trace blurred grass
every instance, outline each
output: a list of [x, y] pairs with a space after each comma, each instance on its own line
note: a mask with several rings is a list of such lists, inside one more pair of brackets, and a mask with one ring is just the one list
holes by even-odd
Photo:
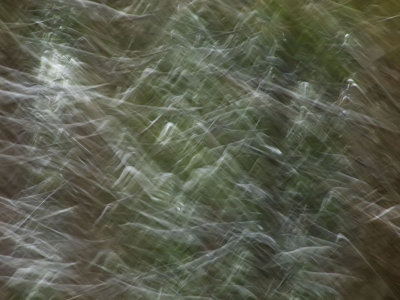
[[[7, 299], [180, 299], [364, 299], [380, 299], [389, 294], [397, 295], [395, 270], [387, 266], [393, 259], [380, 263], [380, 256], [389, 246], [383, 243], [376, 248], [370, 240], [378, 229], [383, 237], [393, 233], [385, 225], [363, 229], [372, 204], [384, 197], [383, 209], [397, 205], [397, 149], [393, 143], [397, 135], [397, 34], [399, 5], [395, 2], [261, 0], [247, 1], [123, 1], [40, 1], [4, 2], [0, 4], [2, 65], [27, 75], [4, 75], [1, 89], [26, 93], [28, 101], [18, 94], [10, 98], [13, 108], [0, 107], [7, 120], [4, 127], [16, 136], [27, 135], [22, 143], [30, 147], [14, 150], [7, 162], [29, 157], [24, 167], [15, 162], [12, 171], [3, 171], [2, 178], [13, 172], [13, 185], [4, 185], [2, 194], [14, 202], [5, 206], [5, 211], [16, 209], [15, 216], [2, 227], [3, 239], [13, 241], [1, 254], [23, 262], [19, 264], [7, 263], [2, 292]], [[367, 289], [358, 295], [351, 283], [363, 281]], [[20, 129], [8, 123], [15, 117]], [[6, 79], [22, 86], [5, 85]], [[17, 144], [8, 134], [3, 138]]]

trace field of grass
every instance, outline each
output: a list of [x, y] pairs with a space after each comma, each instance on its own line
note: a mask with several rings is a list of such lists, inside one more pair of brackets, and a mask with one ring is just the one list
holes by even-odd
[[0, 8], [0, 299], [166, 299], [371, 300], [400, 299], [400, 102], [400, 2], [392, 0], [87, 0], [2, 0]]

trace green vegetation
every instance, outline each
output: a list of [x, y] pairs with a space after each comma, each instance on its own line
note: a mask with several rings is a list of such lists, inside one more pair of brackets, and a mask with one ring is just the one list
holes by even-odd
[[399, 178], [397, 139], [399, 62], [397, 53], [400, 5], [395, 2], [313, 0], [113, 1], [10, 0], [0, 3], [1, 124], [4, 129], [1, 138], [0, 202], [2, 207], [1, 232], [4, 245], [0, 251], [1, 299], [378, 299], [399, 296], [397, 264], [394, 253], [397, 246], [388, 243], [397, 233]]

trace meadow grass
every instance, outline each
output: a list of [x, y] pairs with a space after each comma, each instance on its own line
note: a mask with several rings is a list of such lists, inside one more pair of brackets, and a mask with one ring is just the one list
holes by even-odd
[[397, 1], [277, 0], [108, 1], [70, 0], [15, 1], [5, 0], [0, 5], [0, 146], [0, 233], [0, 299], [378, 299], [397, 299], [400, 295], [398, 207], [399, 197], [398, 103], [400, 6]]

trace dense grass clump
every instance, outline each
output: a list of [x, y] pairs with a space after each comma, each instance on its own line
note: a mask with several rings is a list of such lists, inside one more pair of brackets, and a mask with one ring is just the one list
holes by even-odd
[[192, 1], [74, 0], [5, 1], [0, 2], [0, 208], [0, 299], [396, 299], [400, 298], [399, 210], [400, 152], [397, 142], [399, 133], [400, 107], [398, 103], [400, 4], [396, 1], [320, 0], [196, 0]]

